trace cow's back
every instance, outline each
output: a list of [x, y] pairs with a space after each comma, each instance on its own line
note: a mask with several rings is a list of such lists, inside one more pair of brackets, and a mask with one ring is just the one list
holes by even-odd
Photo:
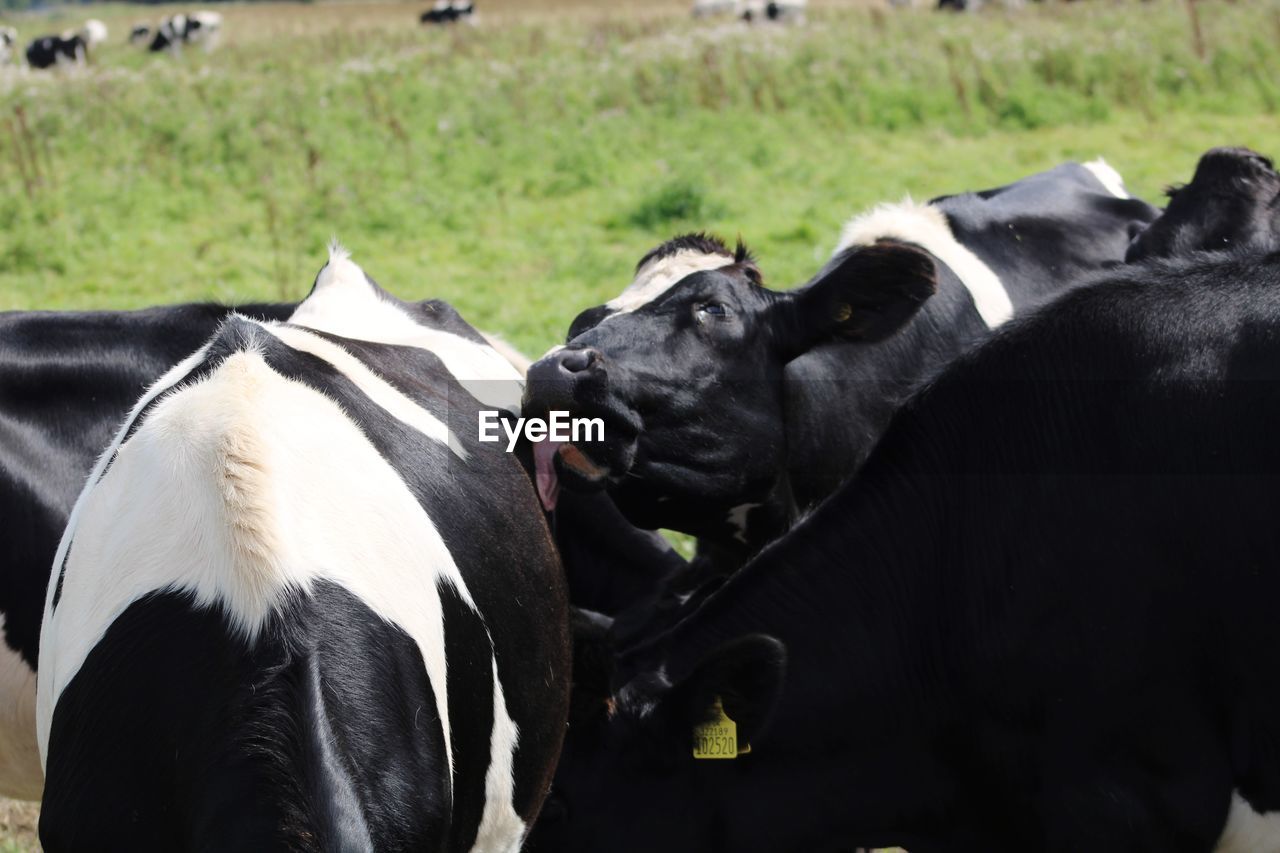
[[555, 555], [528, 482], [515, 460], [447, 435], [475, 405], [430, 352], [400, 347], [386, 364], [315, 332], [235, 320], [203, 353], [168, 377], [183, 387], [146, 407], [75, 512], [65, 546], [65, 575], [52, 585], [42, 658], [41, 734], [49, 752], [43, 833], [49, 850], [111, 840], [135, 849], [220, 848], [511, 850], [540, 804], [563, 725], [565, 648], [563, 591]]

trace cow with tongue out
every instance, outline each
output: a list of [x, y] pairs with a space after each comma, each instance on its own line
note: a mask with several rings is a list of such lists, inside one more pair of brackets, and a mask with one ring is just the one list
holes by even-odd
[[850, 221], [831, 260], [808, 284], [793, 290], [772, 290], [748, 249], [702, 234], [679, 235], [643, 256], [630, 285], [611, 301], [584, 311], [572, 322], [566, 340], [529, 369], [523, 414], [538, 417], [556, 410], [604, 420], [604, 441], [542, 446], [538, 452], [538, 483], [544, 500], [554, 500], [559, 482], [571, 490], [607, 490], [631, 522], [643, 528], [671, 528], [699, 537], [700, 564], [713, 578], [730, 573], [833, 491], [860, 465], [903, 401], [942, 367], [1017, 314], [1043, 304], [1100, 270], [1121, 263], [1132, 238], [1157, 216], [1157, 209], [1128, 195], [1117, 171], [1101, 161], [1068, 163], [995, 189], [879, 206]]

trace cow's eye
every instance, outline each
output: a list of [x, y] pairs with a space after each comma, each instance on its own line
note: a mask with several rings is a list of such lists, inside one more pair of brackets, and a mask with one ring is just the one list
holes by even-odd
[[697, 306], [697, 312], [702, 315], [706, 315], [716, 317], [722, 317], [727, 315], [727, 309], [723, 304], [711, 302], [713, 303], [705, 303]]

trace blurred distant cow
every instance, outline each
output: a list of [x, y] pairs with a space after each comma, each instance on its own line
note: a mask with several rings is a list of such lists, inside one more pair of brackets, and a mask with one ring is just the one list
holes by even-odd
[[62, 64], [80, 64], [85, 61], [87, 54], [86, 40], [78, 33], [68, 33], [66, 34], [40, 37], [32, 41], [27, 48], [25, 55], [29, 66], [34, 69], [46, 69]]
[[36, 69], [45, 69], [64, 64], [82, 64], [86, 61], [89, 50], [106, 41], [108, 33], [106, 25], [97, 19], [89, 19], [79, 31], [68, 31], [61, 34], [38, 37], [29, 44], [26, 51], [26, 58], [30, 67]]
[[12, 60], [14, 50], [17, 40], [17, 30], [11, 27], [0, 27], [0, 65], [4, 65], [9, 64]]
[[471, 19], [474, 13], [474, 2], [470, 0], [437, 0], [432, 7], [420, 15], [420, 23], [429, 24], [443, 25]]
[[803, 20], [808, 0], [747, 0], [742, 6], [741, 17], [748, 22], [761, 21], [798, 22]]
[[153, 30], [150, 24], [137, 24], [132, 27], [128, 40], [131, 45], [140, 46], [148, 43], [151, 39]]
[[[222, 17], [220, 13], [209, 11], [198, 11], [189, 15], [177, 14], [163, 20], [156, 29], [148, 47], [151, 52], [162, 52], [170, 50], [180, 50], [183, 45], [202, 44], [208, 49], [212, 49], [222, 29]], [[150, 32], [149, 28], [136, 27], [130, 41], [137, 44], [144, 42]]]

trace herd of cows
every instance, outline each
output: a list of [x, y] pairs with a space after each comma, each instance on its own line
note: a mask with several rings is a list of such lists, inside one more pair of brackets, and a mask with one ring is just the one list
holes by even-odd
[[[192, 13], [167, 16], [155, 25], [149, 23], [135, 25], [130, 32], [129, 43], [156, 53], [178, 51], [184, 46], [200, 44], [210, 49], [215, 45], [222, 29], [222, 17], [220, 13], [209, 11], [197, 11]], [[89, 19], [79, 30], [68, 30], [60, 34], [39, 36], [29, 42], [24, 54], [28, 67], [39, 70], [85, 65], [93, 50], [108, 40], [108, 28], [101, 20]], [[18, 56], [19, 35], [16, 28], [0, 25], [0, 67], [12, 64]]]
[[[1280, 851], [1280, 527], [1275, 523], [1280, 451], [1280, 178], [1269, 159], [1243, 148], [1209, 150], [1162, 210], [1131, 196], [1106, 162], [1070, 163], [996, 189], [879, 206], [849, 222], [830, 261], [798, 289], [773, 290], [749, 250], [700, 233], [678, 236], [642, 256], [631, 283], [609, 302], [580, 312], [560, 344], [531, 365], [440, 301], [403, 302], [381, 287], [336, 246], [301, 304], [177, 305], [130, 312], [0, 313], [0, 508], [6, 520], [0, 579], [0, 792], [41, 801], [44, 850], [359, 850], [826, 853], [895, 845], [927, 851]], [[522, 441], [513, 454], [477, 438], [484, 411], [531, 418], [559, 411], [604, 421], [602, 442]], [[697, 537], [697, 556], [687, 562], [652, 531], [665, 526]], [[710, 725], [729, 751], [698, 751]]]
[[[127, 43], [154, 53], [176, 53], [187, 47], [198, 45], [208, 49], [215, 48], [223, 30], [223, 18], [220, 13], [207, 10], [169, 15], [156, 22], [139, 23], [131, 26]], [[39, 70], [85, 65], [93, 50], [108, 40], [108, 27], [101, 21], [91, 18], [81, 28], [54, 35], [42, 35], [31, 40], [23, 53], [28, 67]], [[472, 20], [475, 9], [473, 0], [439, 0], [419, 17], [423, 24], [444, 24]], [[13, 26], [0, 26], [0, 66], [12, 65], [19, 56], [19, 33]]]

